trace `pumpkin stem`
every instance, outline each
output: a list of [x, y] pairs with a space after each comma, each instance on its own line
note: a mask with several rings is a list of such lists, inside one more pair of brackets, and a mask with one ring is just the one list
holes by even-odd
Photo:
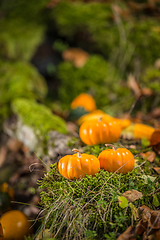
[[102, 117], [103, 116], [99, 117], [98, 122], [101, 122], [102, 121]]
[[111, 148], [112, 146], [113, 151], [116, 151], [116, 147], [114, 145], [110, 144], [105, 144], [106, 147], [110, 146]]
[[81, 154], [79, 150], [75, 149], [73, 149], [71, 150], [77, 152], [77, 157], [80, 158], [81, 158]]

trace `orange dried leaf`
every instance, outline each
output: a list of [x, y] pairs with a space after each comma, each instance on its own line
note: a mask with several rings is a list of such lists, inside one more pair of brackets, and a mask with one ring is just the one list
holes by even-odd
[[116, 239], [119, 240], [136, 240], [135, 229], [135, 227], [131, 226], [127, 228], [126, 231], [125, 231]]
[[129, 202], [133, 202], [138, 199], [139, 199], [143, 196], [142, 193], [136, 190], [132, 189], [132, 190], [127, 191], [122, 194]]
[[150, 162], [154, 162], [156, 155], [157, 154], [153, 151], [147, 151], [149, 152], [141, 153], [140, 154], [141, 157], [146, 159]]
[[155, 167], [154, 169], [159, 175], [160, 173], [160, 167]]

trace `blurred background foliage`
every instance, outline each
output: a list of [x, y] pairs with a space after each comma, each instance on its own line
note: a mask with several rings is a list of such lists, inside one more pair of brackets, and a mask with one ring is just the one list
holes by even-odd
[[[140, 88], [149, 88], [152, 92], [151, 97], [144, 95], [140, 102], [136, 106], [136, 110], [144, 111], [145, 114], [150, 111], [160, 103], [159, 85], [160, 81], [160, 64], [156, 64], [160, 56], [159, 45], [160, 47], [160, 28], [159, 21], [160, 5], [159, 1], [85, 1], [57, 0], [34, 0], [30, 1], [20, 0], [0, 0], [0, 7], [0, 105], [2, 110], [0, 114], [1, 120], [9, 114], [7, 107], [11, 110], [10, 105], [14, 99], [21, 97], [32, 98], [51, 108], [53, 112], [58, 112], [62, 116], [64, 110], [70, 109], [70, 103], [76, 96], [82, 92], [90, 93], [96, 100], [97, 107], [113, 115], [118, 116], [125, 112], [129, 111], [136, 98], [135, 93], [128, 83], [128, 76], [132, 73]], [[77, 66], [74, 61], [75, 58], [82, 59], [82, 66]], [[71, 49], [72, 56], [64, 57], [64, 52]], [[79, 49], [84, 51], [80, 54], [72, 49]], [[83, 63], [84, 53], [88, 55]], [[145, 107], [141, 105], [145, 103]]]

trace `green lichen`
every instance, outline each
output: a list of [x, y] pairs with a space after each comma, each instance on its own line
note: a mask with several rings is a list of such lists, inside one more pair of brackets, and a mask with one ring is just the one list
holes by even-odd
[[45, 97], [47, 93], [48, 89], [44, 78], [39, 74], [37, 70], [34, 66], [27, 62], [7, 62], [9, 61], [3, 62], [1, 60], [0, 65], [0, 79], [1, 77], [0, 86], [0, 104], [4, 104], [9, 103], [14, 99], [16, 98], [23, 97], [35, 99], [42, 101]]
[[[58, 66], [57, 75], [60, 80], [60, 85], [58, 91], [58, 95], [64, 109], [70, 107], [70, 103], [76, 96], [82, 92], [91, 92], [96, 102], [98, 108], [107, 108], [115, 103], [119, 102], [119, 99], [125, 100], [125, 104], [124, 107], [128, 109], [130, 106], [133, 99], [132, 99], [130, 90], [120, 82], [120, 75], [117, 69], [112, 65], [105, 60], [102, 56], [96, 55], [92, 55], [84, 66], [83, 68], [75, 68], [73, 64], [68, 62], [63, 62]], [[126, 103], [126, 97], [128, 97], [128, 101]]]
[[52, 113], [50, 109], [44, 105], [42, 104], [38, 104], [36, 101], [22, 98], [18, 99], [16, 99], [12, 102], [11, 106], [13, 111], [18, 117], [22, 122], [23, 124], [28, 126], [32, 128], [33, 129], [35, 134], [40, 138], [38, 139], [44, 139], [47, 135], [49, 131], [53, 130], [57, 130], [58, 132], [66, 134], [67, 132], [66, 124], [64, 120], [58, 116]]

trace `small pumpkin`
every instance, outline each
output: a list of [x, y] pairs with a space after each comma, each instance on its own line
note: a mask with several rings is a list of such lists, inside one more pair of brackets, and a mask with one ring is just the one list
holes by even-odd
[[121, 134], [123, 135], [121, 136], [132, 138], [136, 138], [141, 139], [146, 138], [149, 142], [150, 140], [152, 135], [155, 130], [156, 129], [148, 125], [140, 123], [131, 123], [128, 127], [123, 130]]
[[32, 233], [31, 224], [28, 220], [27, 216], [22, 212], [18, 210], [11, 210], [7, 212], [6, 212], [1, 216], [0, 221], [3, 230], [4, 240], [10, 240], [8, 239], [17, 240], [24, 240], [27, 235]]
[[101, 152], [98, 157], [100, 164], [100, 168], [103, 169], [107, 170], [109, 172], [115, 172], [124, 173], [124, 174], [133, 170], [135, 162], [133, 154], [127, 149], [125, 148], [118, 148], [116, 149], [113, 145], [107, 144], [105, 145], [108, 146], [112, 146], [112, 149], [106, 149]]
[[84, 122], [88, 120], [97, 119], [99, 119], [101, 117], [105, 118], [107, 122], [108, 121], [113, 120], [117, 122], [121, 127], [121, 129], [123, 129], [129, 126], [131, 122], [129, 119], [121, 119], [113, 117], [106, 113], [98, 109], [95, 110], [89, 113], [87, 113], [82, 116], [78, 119], [77, 123], [80, 125]]
[[84, 93], [82, 93], [75, 98], [73, 100], [71, 103], [71, 108], [74, 109], [78, 107], [82, 107], [86, 110], [90, 112], [96, 109], [96, 105], [95, 101], [91, 95]]
[[107, 121], [104, 117], [102, 117], [98, 119], [94, 119], [83, 122], [81, 126], [80, 125], [79, 134], [81, 139], [85, 144], [90, 145], [101, 144], [106, 143], [110, 143], [117, 142], [120, 136], [121, 132], [121, 128], [119, 124], [114, 120]]
[[100, 164], [98, 158], [93, 155], [85, 154], [86, 153], [81, 154], [77, 149], [73, 149], [73, 151], [75, 151], [78, 153], [71, 155], [67, 155], [61, 158], [58, 163], [58, 169], [61, 175], [68, 179], [74, 179], [72, 178], [79, 179], [85, 176], [87, 174], [92, 176], [99, 172]]

